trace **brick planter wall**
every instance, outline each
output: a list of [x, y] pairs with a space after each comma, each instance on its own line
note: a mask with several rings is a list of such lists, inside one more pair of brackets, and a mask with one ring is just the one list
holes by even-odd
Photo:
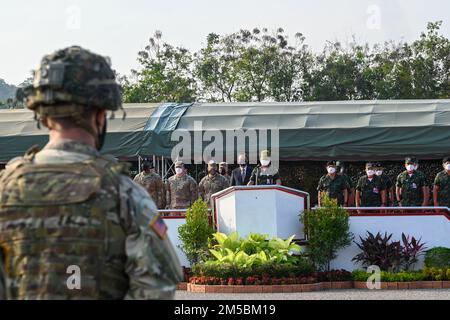
[[[278, 293], [301, 292], [309, 292], [325, 290], [348, 289], [363, 289], [368, 290], [366, 282], [356, 281], [344, 281], [340, 282], [325, 282], [310, 284], [278, 285], [203, 285], [186, 283], [187, 291], [199, 293]], [[417, 281], [415, 282], [381, 282], [381, 289], [388, 290], [423, 289], [450, 289], [450, 281]]]

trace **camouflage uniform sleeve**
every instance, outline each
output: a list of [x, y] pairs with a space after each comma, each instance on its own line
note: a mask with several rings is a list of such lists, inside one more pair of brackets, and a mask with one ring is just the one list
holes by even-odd
[[198, 185], [198, 197], [202, 198], [204, 201], [204, 188], [205, 178], [202, 178], [202, 179]]
[[171, 195], [170, 186], [170, 182], [171, 181], [167, 180], [165, 186], [165, 194], [166, 202], [166, 206], [169, 206], [170, 208], [171, 202]]
[[439, 187], [441, 186], [440, 175], [440, 173], [438, 173], [435, 178], [434, 181], [434, 183], [433, 184]]
[[190, 190], [191, 196], [191, 204], [192, 204], [197, 200], [199, 195], [198, 194], [198, 189], [197, 184], [193, 178], [191, 178]]
[[164, 181], [163, 183], [162, 179], [159, 179], [158, 182], [159, 186], [158, 190], [159, 200], [159, 205], [161, 209], [164, 209], [166, 205], [166, 201], [165, 186]]
[[360, 191], [362, 191], [363, 180], [361, 179], [364, 177], [360, 177], [358, 180], [355, 190]]
[[317, 186], [317, 191], [322, 191], [323, 189], [323, 178], [322, 176], [319, 180], [318, 187]]
[[121, 219], [126, 235], [126, 249], [127, 259], [125, 271], [129, 277], [129, 290], [124, 299], [173, 299], [177, 283], [182, 280], [182, 273], [180, 263], [171, 242], [167, 237], [165, 224], [162, 220], [158, 220], [158, 213], [155, 205], [144, 188], [134, 183], [125, 176], [121, 176], [120, 190], [121, 204]]
[[397, 176], [396, 183], [396, 187], [402, 188], [402, 175], [401, 173]]

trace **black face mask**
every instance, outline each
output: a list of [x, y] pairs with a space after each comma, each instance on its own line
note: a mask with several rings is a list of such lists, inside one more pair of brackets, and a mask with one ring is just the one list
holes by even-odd
[[225, 173], [225, 169], [221, 169], [220, 172], [221, 175], [224, 175]]
[[99, 145], [97, 147], [98, 150], [100, 151], [102, 148], [104, 144], [106, 136], [107, 124], [107, 120], [105, 116], [105, 119], [102, 132], [98, 135], [98, 139]]

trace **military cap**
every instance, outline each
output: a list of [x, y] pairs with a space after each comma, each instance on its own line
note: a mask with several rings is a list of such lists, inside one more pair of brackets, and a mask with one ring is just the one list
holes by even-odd
[[271, 155], [269, 150], [262, 150], [260, 154], [260, 160], [267, 160], [269, 159]]
[[443, 158], [442, 164], [443, 162], [443, 164], [447, 162], [450, 162], [450, 157], [447, 157]]
[[417, 158], [413, 157], [406, 157], [405, 159], [405, 163], [412, 163], [417, 164], [418, 162]]
[[366, 168], [374, 168], [376, 167], [376, 163], [372, 162], [367, 162], [365, 165]]
[[339, 167], [345, 167], [345, 165], [343, 161], [336, 161], [336, 166]]
[[223, 167], [227, 167], [228, 166], [227, 162], [220, 162], [219, 164], [219, 168]]
[[175, 167], [183, 167], [184, 165], [183, 161], [179, 160], [178, 160], [176, 161], [175, 162]]
[[208, 168], [217, 168], [217, 164], [214, 160], [210, 160], [208, 163]]
[[142, 164], [142, 169], [144, 170], [149, 169], [153, 169], [154, 167], [153, 162], [146, 162]]
[[383, 168], [383, 166], [381, 162], [376, 162], [372, 165], [376, 168]]
[[330, 166], [337, 166], [336, 161], [334, 160], [330, 160], [332, 161], [328, 161], [326, 165], [327, 167]]

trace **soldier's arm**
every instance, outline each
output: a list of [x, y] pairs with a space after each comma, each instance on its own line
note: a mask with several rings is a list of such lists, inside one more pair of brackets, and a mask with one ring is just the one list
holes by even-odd
[[[203, 199], [204, 201], [204, 180], [202, 179], [198, 185], [198, 197]], [[192, 191], [191, 192], [192, 194]]]
[[346, 206], [348, 201], [348, 191], [349, 190], [345, 189], [343, 191], [344, 198], [344, 202], [343, 205]]
[[440, 187], [438, 185], [434, 184], [433, 191], [433, 200], [434, 206], [439, 206], [439, 201], [438, 196]]
[[191, 200], [191, 205], [197, 200], [199, 196], [198, 193], [198, 187], [196, 182], [192, 178], [190, 186]]
[[399, 205], [400, 206], [401, 206], [402, 196], [402, 185], [400, 175], [397, 177], [396, 184], [396, 198]]
[[387, 204], [386, 203], [386, 191], [385, 189], [381, 191], [381, 200], [382, 204], [381, 204], [384, 208]]
[[173, 246], [167, 236], [167, 228], [162, 219], [160, 219], [155, 205], [143, 188], [136, 184], [126, 177], [122, 175], [120, 184], [121, 204], [121, 223], [127, 236], [125, 245], [127, 258], [125, 270], [129, 278], [129, 289], [124, 299], [173, 299], [177, 283], [182, 280], [182, 274], [181, 267]]
[[162, 180], [163, 179], [158, 179], [158, 203], [159, 209], [164, 209], [165, 207], [165, 202], [166, 198], [165, 191], [165, 186]]
[[423, 195], [423, 201], [422, 206], [428, 206], [429, 200], [429, 190], [428, 186], [424, 186], [422, 187]]
[[168, 179], [166, 182], [165, 189], [166, 203], [166, 207], [170, 207], [171, 201], [171, 196], [170, 183]]
[[361, 186], [362, 182], [361, 179], [359, 179], [356, 186], [355, 201], [355, 205], [356, 207], [360, 207], [361, 201]]
[[254, 168], [252, 172], [248, 183], [247, 185], [249, 186], [257, 184], [256, 183], [256, 173], [257, 175], [256, 170], [258, 169]]

